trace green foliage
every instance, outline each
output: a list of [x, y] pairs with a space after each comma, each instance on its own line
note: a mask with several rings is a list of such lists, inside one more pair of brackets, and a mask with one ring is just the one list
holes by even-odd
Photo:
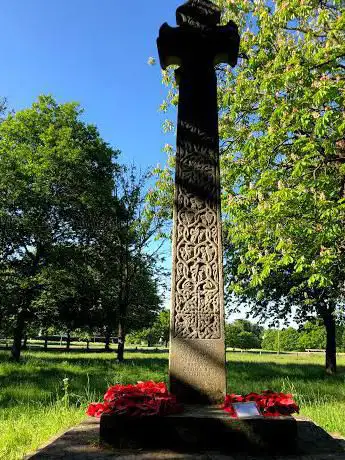
[[[225, 246], [225, 276], [228, 308], [233, 310], [246, 303], [254, 316], [271, 321], [274, 326], [279, 319], [286, 319], [296, 305], [295, 320], [302, 323], [316, 313], [324, 319], [332, 317], [336, 305], [344, 307], [343, 288], [345, 265], [343, 234], [345, 187], [345, 126], [344, 109], [345, 53], [345, 11], [342, 1], [293, 0], [240, 0], [236, 1], [216, 0], [223, 11], [223, 21], [234, 20], [240, 26], [241, 44], [239, 65], [233, 70], [225, 66], [218, 67], [218, 99], [220, 110], [221, 167]], [[170, 152], [169, 163], [165, 168], [157, 168], [158, 182], [157, 202], [165, 209], [168, 217], [172, 202], [173, 153]], [[163, 82], [169, 87], [163, 110], [176, 103], [177, 90], [171, 71], [163, 72]]]
[[145, 328], [135, 332], [131, 333], [128, 338], [128, 343], [137, 344], [144, 344], [148, 346], [151, 346], [163, 343], [166, 347], [169, 341], [170, 321], [170, 310], [162, 310], [157, 316], [153, 324], [150, 328]]
[[[148, 202], [145, 190], [149, 174], [138, 175], [134, 166], [127, 170], [127, 175], [122, 176], [115, 194], [126, 211], [120, 224], [120, 242], [118, 254], [119, 282], [118, 309], [117, 315], [119, 344], [118, 349], [118, 360], [123, 361], [124, 344], [127, 333], [134, 330], [139, 330], [145, 327], [150, 327], [154, 320], [156, 314], [160, 309], [161, 298], [158, 294], [158, 278], [165, 274], [161, 266], [162, 259], [159, 254], [160, 247], [154, 244], [156, 235], [160, 233], [164, 220], [159, 212]], [[149, 250], [150, 245], [155, 249]]]
[[[299, 340], [300, 336], [299, 332], [293, 328], [291, 327], [285, 329], [280, 332], [279, 341], [279, 349], [285, 351], [297, 351], [301, 349], [302, 348]], [[325, 333], [324, 327], [323, 329], [324, 333]]]
[[159, 334], [159, 340], [166, 346], [167, 346], [169, 341], [170, 327], [170, 310], [162, 310], [159, 314], [157, 319], [154, 325]]
[[263, 335], [262, 348], [266, 350], [279, 351], [303, 351], [307, 348], [322, 348], [321, 343], [316, 347], [305, 347], [302, 339], [305, 334], [304, 328], [299, 331], [291, 327], [282, 330], [272, 329], [266, 330]]
[[303, 321], [313, 311], [333, 310], [341, 295], [339, 284], [344, 277], [344, 260], [341, 256], [344, 189], [341, 144], [345, 131], [343, 112], [344, 100], [344, 29], [341, 25], [345, 19], [343, 8], [336, 2], [322, 3], [309, 0], [298, 2], [293, 0], [270, 2], [266, 1], [254, 2], [245, 0], [230, 4], [223, 2], [225, 18], [235, 17], [241, 25], [242, 35], [241, 52], [244, 57], [234, 71], [220, 70], [219, 99], [221, 111], [220, 131], [224, 144], [222, 159], [223, 209], [227, 216], [225, 220], [228, 291], [236, 293], [238, 299], [251, 302], [252, 312], [263, 317], [277, 319], [286, 315], [298, 298], [297, 320]]
[[261, 348], [261, 344], [263, 328], [257, 325], [253, 324], [246, 320], [241, 320], [239, 319], [230, 324], [225, 324], [225, 339], [227, 347], [245, 349], [256, 349]]
[[129, 291], [126, 321], [128, 332], [142, 329], [143, 326], [151, 326], [159, 315], [158, 313], [161, 307], [161, 297], [158, 292], [158, 281], [155, 276], [154, 267], [152, 267], [147, 263], [137, 264], [135, 268], [135, 275], [131, 281], [130, 287], [125, 286]]
[[[271, 329], [266, 330], [263, 335], [262, 348], [266, 350], [279, 351], [304, 351], [307, 349], [316, 349], [321, 350], [326, 348], [326, 332], [322, 323], [314, 319], [314, 321], [307, 321], [299, 330], [289, 327], [283, 330]], [[340, 325], [337, 325], [337, 347], [338, 351], [343, 351], [345, 343], [343, 339], [344, 327]]]
[[273, 329], [269, 329], [264, 332], [263, 337], [262, 343], [262, 347], [264, 350], [268, 350], [277, 351], [278, 349], [278, 331]]
[[[162, 301], [158, 293], [157, 264], [160, 260], [158, 254], [149, 254], [147, 248], [159, 229], [160, 221], [159, 213], [145, 203], [145, 188], [148, 175], [137, 179], [134, 168], [120, 168], [117, 159], [119, 152], [112, 149], [100, 136], [95, 126], [85, 124], [81, 119], [82, 111], [76, 103], [58, 104], [51, 96], [41, 96], [30, 108], [7, 116], [0, 124], [0, 307], [2, 333], [14, 336], [13, 356], [19, 360], [21, 337], [34, 326], [45, 331], [50, 327], [69, 332], [78, 328], [89, 332], [95, 329], [108, 336], [115, 331], [120, 321], [126, 320], [126, 332], [151, 325]], [[0, 114], [3, 107], [0, 101]]]
[[130, 333], [127, 338], [127, 343], [137, 345], [142, 345], [150, 347], [155, 345], [159, 343], [159, 339], [160, 339], [159, 335], [158, 330], [153, 327], [149, 328], [146, 328]]
[[326, 334], [323, 326], [316, 322], [307, 322], [304, 326], [299, 338], [298, 341], [300, 348], [304, 350], [307, 349], [325, 349], [326, 345]]
[[[0, 218], [2, 230], [0, 244], [0, 271], [1, 289], [4, 294], [2, 305], [6, 307], [6, 318], [16, 313], [17, 321], [12, 322], [14, 329], [22, 329], [26, 321], [32, 320], [45, 304], [48, 310], [54, 304], [47, 294], [52, 286], [58, 282], [69, 291], [77, 289], [67, 281], [78, 275], [81, 284], [78, 261], [85, 256], [85, 247], [92, 241], [105, 219], [109, 200], [112, 195], [113, 179], [118, 167], [115, 161], [118, 153], [111, 149], [100, 137], [96, 128], [81, 121], [81, 110], [76, 103], [58, 104], [51, 96], [42, 96], [30, 108], [8, 116], [0, 125]], [[89, 269], [84, 263], [82, 276]]]

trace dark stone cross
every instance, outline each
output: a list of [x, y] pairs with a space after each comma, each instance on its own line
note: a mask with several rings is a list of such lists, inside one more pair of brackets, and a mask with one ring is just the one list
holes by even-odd
[[119, 447], [161, 449], [171, 449], [175, 452], [206, 452], [213, 458], [209, 451], [231, 455], [235, 452], [262, 453], [295, 452], [297, 447], [297, 422], [291, 417], [252, 417], [244, 419], [234, 419], [218, 407], [211, 404], [223, 402], [226, 388], [222, 246], [220, 199], [217, 85], [214, 65], [223, 62], [235, 66], [239, 47], [239, 37], [236, 25], [231, 22], [225, 26], [218, 26], [221, 14], [215, 5], [205, 0], [191, 0], [177, 9], [177, 28], [171, 28], [166, 24], [162, 26], [158, 40], [160, 58], [163, 69], [172, 64], [178, 65], [179, 98], [174, 215], [171, 328], [170, 367], [170, 389], [185, 405], [183, 413], [162, 417], [119, 416], [110, 414], [102, 414], [99, 433], [102, 440]]
[[179, 27], [174, 28], [163, 23], [157, 40], [161, 66], [165, 69], [170, 65], [179, 65], [176, 75], [179, 92], [174, 217], [170, 364], [170, 390], [184, 403], [217, 403], [223, 400], [226, 388], [224, 325], [222, 238], [220, 204], [219, 152], [216, 64], [225, 63], [235, 66], [237, 62], [240, 39], [237, 26], [231, 21], [226, 26], [219, 26], [221, 12], [217, 6], [206, 0], [191, 0], [177, 9], [177, 23]]

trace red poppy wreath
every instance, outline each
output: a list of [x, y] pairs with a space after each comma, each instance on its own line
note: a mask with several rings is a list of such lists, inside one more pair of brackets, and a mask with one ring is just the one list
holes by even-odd
[[146, 382], [139, 382], [134, 385], [124, 385], [118, 384], [109, 388], [104, 396], [104, 403], [91, 403], [87, 410], [87, 415], [96, 417], [100, 417], [103, 414], [110, 414], [119, 416], [123, 415], [130, 416], [152, 416], [156, 415], [163, 416], [181, 412], [183, 409], [181, 405], [177, 403], [175, 396], [169, 393], [165, 383], [156, 383], [151, 380]]
[[288, 416], [294, 413], [299, 413], [299, 407], [295, 402], [292, 395], [290, 394], [279, 393], [268, 390], [261, 393], [250, 393], [244, 396], [240, 395], [232, 394], [227, 395], [224, 403], [222, 407], [232, 418], [238, 418], [233, 403], [255, 402], [261, 414], [267, 417]]
[[[109, 387], [105, 394], [103, 403], [91, 403], [86, 411], [87, 415], [95, 417], [99, 417], [103, 414], [109, 414], [121, 416], [163, 416], [183, 412], [183, 406], [177, 402], [176, 397], [169, 392], [166, 384], [162, 382], [158, 383], [151, 381], [147, 381], [134, 384], [123, 385], [119, 384]], [[221, 408], [228, 413], [230, 417], [238, 418], [233, 403], [250, 402], [255, 402], [261, 414], [266, 417], [287, 416], [300, 411], [291, 394], [278, 393], [268, 390], [261, 393], [250, 393], [244, 396], [233, 394], [226, 395], [224, 403]]]

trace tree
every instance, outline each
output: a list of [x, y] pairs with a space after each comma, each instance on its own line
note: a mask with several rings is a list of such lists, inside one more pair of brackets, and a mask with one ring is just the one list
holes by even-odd
[[170, 310], [162, 310], [159, 314], [157, 319], [154, 324], [155, 328], [158, 332], [159, 338], [160, 341], [164, 343], [165, 347], [168, 347], [169, 342], [170, 328]]
[[337, 346], [339, 351], [344, 352], [345, 350], [345, 329], [343, 326], [340, 328], [338, 328], [338, 331], [340, 332], [340, 336], [341, 337], [337, 338]]
[[279, 336], [279, 346], [280, 350], [285, 351], [297, 351], [301, 349], [300, 342], [299, 344], [300, 335], [299, 331], [292, 327], [288, 327], [288, 328], [281, 330]]
[[7, 108], [7, 102], [6, 98], [2, 97], [0, 97], [0, 124], [4, 119], [8, 109]]
[[261, 348], [261, 344], [262, 334], [263, 328], [257, 325], [251, 323], [247, 320], [237, 319], [233, 323], [225, 325], [225, 336], [226, 346], [228, 347], [244, 349]]
[[160, 339], [158, 330], [152, 327], [150, 328], [145, 328], [138, 331], [133, 332], [128, 335], [128, 342], [133, 344], [140, 345], [145, 344], [149, 347], [151, 347], [159, 343], [159, 339]]
[[[316, 313], [323, 321], [327, 333], [326, 356], [326, 371], [333, 374], [336, 370], [335, 309], [344, 305], [344, 244], [343, 231], [345, 215], [345, 135], [344, 102], [345, 56], [344, 44], [345, 32], [345, 13], [342, 1], [297, 0], [240, 0], [236, 2], [217, 0], [222, 9], [224, 22], [231, 18], [239, 24], [241, 32], [241, 57], [238, 67], [233, 71], [224, 66], [219, 68], [220, 135], [222, 148], [221, 168], [222, 172], [226, 273], [226, 290], [231, 299], [229, 309], [235, 306], [234, 293], [239, 305], [245, 303], [250, 306], [252, 315], [272, 321], [272, 325], [288, 316], [293, 308], [297, 308], [295, 320], [302, 324]], [[155, 197], [164, 208], [169, 201], [173, 162], [170, 158], [168, 167], [159, 171], [160, 196]], [[172, 82], [172, 72], [164, 73], [164, 80], [169, 86], [168, 98], [162, 105], [163, 111], [176, 102], [176, 87]]]
[[300, 347], [302, 350], [311, 349], [324, 349], [326, 346], [326, 336], [325, 329], [320, 322], [314, 321], [308, 321], [303, 327], [300, 331], [298, 342]]
[[81, 121], [81, 110], [76, 103], [58, 104], [51, 96], [42, 96], [30, 108], [8, 116], [0, 125], [0, 213], [1, 223], [0, 270], [1, 290], [6, 293], [3, 301], [6, 309], [6, 317], [11, 318], [14, 338], [12, 350], [13, 359], [19, 360], [21, 343], [26, 324], [42, 313], [43, 304], [40, 297], [51, 279], [53, 265], [58, 259], [60, 249], [69, 250], [78, 247], [80, 251], [89, 246], [107, 216], [105, 210], [113, 189], [113, 178], [118, 167], [115, 161], [118, 153], [109, 147], [100, 137], [96, 128]]
[[[326, 331], [321, 321], [314, 318], [314, 321], [308, 321], [301, 327], [297, 331], [294, 327], [290, 327], [278, 331], [277, 329], [269, 329], [265, 331], [263, 335], [262, 348], [269, 350], [280, 351], [303, 351], [307, 349], [324, 349], [326, 346]], [[337, 343], [339, 344], [339, 348], [343, 346], [342, 342], [343, 329], [340, 325], [337, 330]]]
[[161, 297], [158, 291], [158, 280], [154, 274], [155, 266], [147, 263], [147, 259], [141, 262], [136, 262], [135, 271], [136, 269], [136, 274], [131, 284], [128, 297], [126, 324], [127, 331], [129, 332], [142, 329], [143, 325], [147, 326], [151, 326], [155, 321], [161, 308]]
[[[118, 343], [117, 358], [119, 362], [124, 362], [124, 352], [125, 340], [127, 332], [145, 322], [142, 318], [137, 316], [138, 321], [134, 327], [135, 320], [134, 309], [130, 315], [130, 310], [134, 305], [138, 306], [151, 308], [157, 309], [159, 304], [156, 283], [155, 293], [152, 289], [153, 285], [147, 284], [139, 284], [142, 276], [148, 281], [147, 273], [150, 273], [150, 280], [154, 281], [155, 270], [161, 276], [165, 271], [158, 265], [162, 260], [159, 256], [160, 245], [150, 252], [148, 247], [159, 234], [164, 224], [164, 217], [160, 210], [148, 203], [145, 189], [146, 181], [150, 177], [146, 174], [138, 176], [135, 167], [131, 167], [123, 177], [116, 192], [120, 203], [125, 211], [124, 217], [120, 225], [119, 266], [120, 270], [119, 277], [118, 315]], [[145, 298], [143, 294], [146, 286], [150, 294]], [[152, 297], [154, 301], [150, 304]]]
[[301, 348], [300, 339], [301, 333], [292, 327], [287, 328], [282, 330], [274, 329], [269, 329], [265, 331], [263, 335], [262, 346], [263, 349], [277, 351], [295, 351], [304, 350]]
[[50, 256], [48, 266], [43, 268], [37, 278], [42, 287], [40, 294], [33, 302], [35, 309], [35, 321], [45, 330], [49, 327], [54, 326], [67, 334], [67, 349], [69, 349], [69, 338], [76, 329], [85, 328], [91, 329], [98, 325], [100, 313], [100, 277], [91, 257], [88, 248], [75, 246], [76, 247], [55, 247]]
[[278, 351], [279, 346], [278, 345], [278, 330], [276, 329], [268, 329], [264, 331], [262, 342], [262, 347], [265, 351], [266, 350]]
[[322, 3], [313, 1], [299, 2], [276, 2], [274, 9], [267, 1], [256, 4], [242, 2], [248, 9], [242, 17], [248, 21], [257, 20], [258, 29], [244, 32], [241, 51], [247, 55], [236, 73], [227, 73], [221, 85], [223, 116], [221, 129], [226, 142], [223, 159], [225, 167], [224, 178], [225, 209], [229, 216], [227, 223], [229, 271], [229, 288], [241, 297], [252, 300], [252, 310], [257, 314], [277, 319], [288, 312], [294, 304], [299, 306], [296, 320], [303, 321], [316, 311], [323, 320], [327, 332], [326, 367], [331, 374], [336, 368], [334, 312], [337, 302], [342, 302], [342, 285], [344, 278], [344, 267], [342, 227], [343, 218], [344, 180], [340, 149], [345, 129], [343, 113], [344, 50], [342, 46], [344, 13], [339, 2]]
[[145, 341], [149, 347], [159, 343], [163, 342], [167, 348], [169, 342], [170, 322], [170, 314], [169, 310], [162, 310], [156, 317], [155, 321], [151, 327], [147, 327], [130, 334], [129, 340], [131, 342], [129, 343], [140, 344]]

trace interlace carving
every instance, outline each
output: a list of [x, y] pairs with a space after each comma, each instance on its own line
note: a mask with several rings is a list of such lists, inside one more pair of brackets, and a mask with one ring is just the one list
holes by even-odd
[[219, 193], [218, 159], [213, 148], [199, 148], [194, 144], [184, 143], [181, 138], [177, 153], [176, 166], [175, 239], [176, 243], [175, 260], [174, 325], [173, 336], [188, 339], [221, 339], [221, 319], [219, 281], [219, 250], [220, 246], [219, 235], [218, 197]]

